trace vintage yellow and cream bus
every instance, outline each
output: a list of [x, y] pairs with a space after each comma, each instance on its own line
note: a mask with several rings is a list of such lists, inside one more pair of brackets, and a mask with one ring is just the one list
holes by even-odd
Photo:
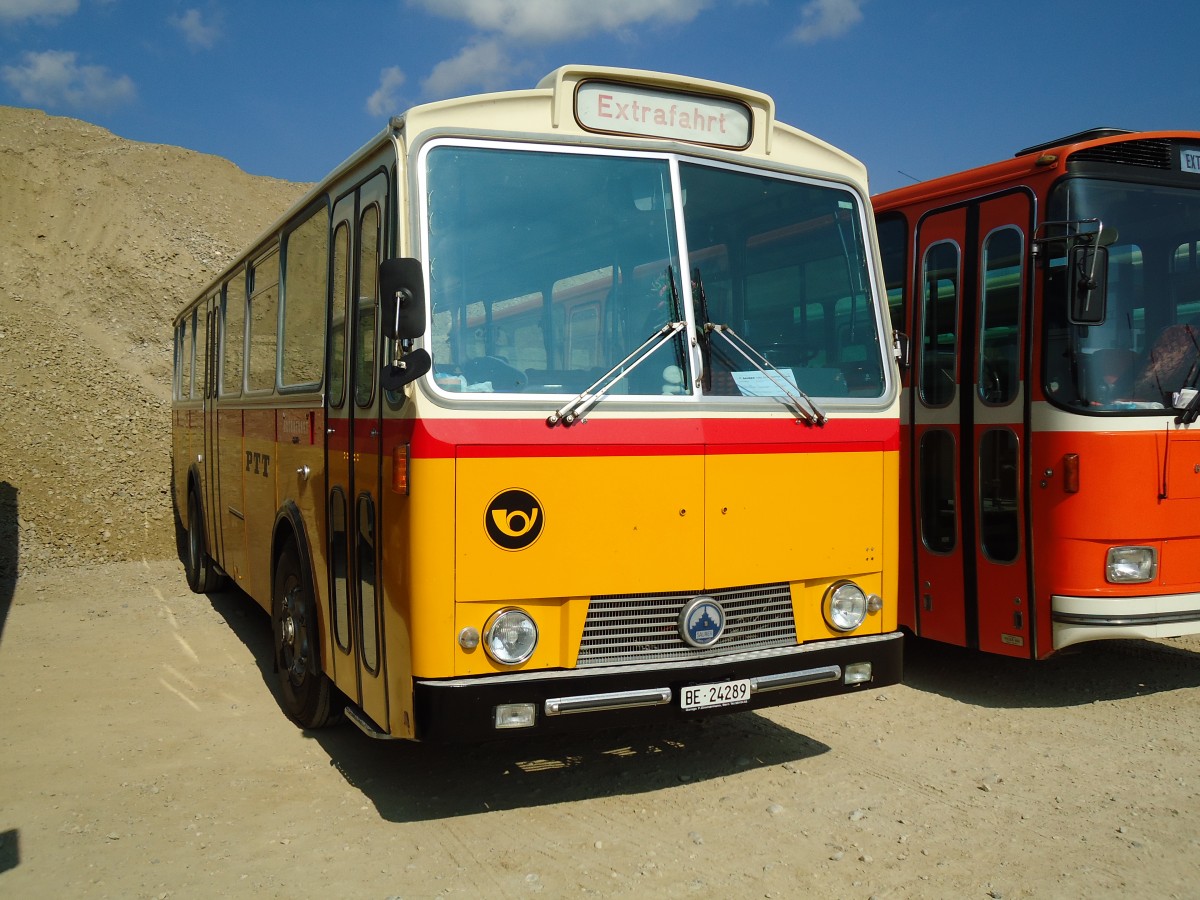
[[652, 72], [570, 66], [551, 73], [534, 88], [413, 107], [333, 172], [184, 308], [175, 321], [174, 483], [189, 585], [202, 593], [231, 581], [271, 613], [284, 708], [301, 727], [322, 727], [345, 712], [369, 735], [444, 741], [633, 724], [764, 707], [895, 683], [902, 673], [896, 613], [899, 394], [863, 166], [842, 152], [775, 119], [773, 100], [753, 90]]

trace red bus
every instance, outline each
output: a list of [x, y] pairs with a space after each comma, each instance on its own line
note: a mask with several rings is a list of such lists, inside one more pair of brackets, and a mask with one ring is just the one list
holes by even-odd
[[1099, 128], [1022, 150], [1013, 158], [873, 197], [893, 327], [911, 338], [911, 359], [902, 372], [901, 623], [919, 636], [990, 652], [1040, 659], [1077, 643], [1107, 638], [1161, 638], [1200, 632], [1200, 340], [1200, 132], [1131, 132]]

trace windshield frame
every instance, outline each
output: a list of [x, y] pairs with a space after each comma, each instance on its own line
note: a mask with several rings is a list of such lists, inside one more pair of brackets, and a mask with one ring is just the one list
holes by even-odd
[[[432, 281], [430, 211], [430, 155], [442, 147], [607, 157], [665, 163], [672, 194], [665, 202], [671, 213], [669, 232], [663, 235], [670, 249], [680, 319], [686, 326], [679, 359], [683, 360], [680, 389], [675, 393], [619, 393], [609, 395], [600, 406], [632, 409], [661, 404], [712, 404], [724, 410], [778, 409], [787, 399], [780, 396], [713, 396], [702, 389], [702, 363], [696, 337], [705, 324], [700, 321], [690, 273], [694, 266], [688, 244], [685, 189], [681, 186], [681, 166], [685, 164], [832, 189], [846, 196], [848, 213], [853, 216], [858, 258], [866, 279], [862, 322], [871, 328], [878, 355], [879, 393], [867, 396], [828, 396], [816, 391], [824, 407], [882, 409], [893, 403], [897, 388], [892, 361], [890, 334], [880, 302], [880, 276], [869, 204], [855, 183], [782, 167], [755, 165], [753, 161], [721, 159], [723, 152], [711, 155], [615, 146], [567, 145], [520, 139], [433, 135], [413, 150], [416, 163], [409, 169], [415, 185], [412, 228], [426, 280], [429, 330], [421, 342], [433, 352], [436, 291]], [[445, 388], [432, 371], [418, 382], [422, 390], [441, 405], [461, 408], [498, 403], [516, 409], [557, 406], [575, 390], [465, 391]]]

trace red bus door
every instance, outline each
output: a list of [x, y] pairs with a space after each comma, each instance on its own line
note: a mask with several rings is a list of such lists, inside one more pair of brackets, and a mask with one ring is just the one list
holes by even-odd
[[1033, 656], [1029, 585], [1028, 518], [1027, 341], [1026, 313], [1030, 273], [1027, 262], [1033, 226], [1031, 198], [1025, 191], [1015, 191], [989, 199], [972, 208], [974, 288], [972, 424], [973, 434], [972, 461], [974, 550], [973, 569], [974, 591], [968, 583], [968, 598], [974, 596], [977, 645], [984, 651], [1027, 657]]
[[380, 174], [335, 205], [332, 221], [333, 265], [331, 280], [330, 373], [326, 392], [327, 532], [335, 683], [379, 725], [386, 729], [388, 722], [382, 612], [379, 600], [379, 543], [381, 412], [378, 382], [377, 274], [382, 243], [387, 180]]
[[913, 399], [911, 438], [918, 634], [941, 641], [1019, 656], [1031, 655], [1028, 600], [1025, 415], [1026, 265], [1031, 205], [1026, 194], [1018, 192], [929, 214], [920, 222], [917, 237], [918, 288], [916, 382]]
[[917, 579], [917, 634], [937, 640], [959, 644], [966, 644], [960, 484], [961, 428], [961, 359], [960, 334], [962, 311], [963, 246], [966, 224], [966, 209], [959, 208], [926, 216], [919, 224], [917, 236], [916, 347], [911, 436], [912, 443], [915, 568]]

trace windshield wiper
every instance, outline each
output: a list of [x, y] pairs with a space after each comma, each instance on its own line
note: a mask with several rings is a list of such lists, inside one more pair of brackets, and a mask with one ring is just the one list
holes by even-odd
[[683, 321], [673, 321], [663, 325], [636, 349], [613, 367], [582, 392], [547, 418], [547, 425], [553, 427], [558, 424], [571, 425], [577, 421], [610, 390], [662, 346], [679, 334], [686, 326]]
[[827, 414], [813, 401], [811, 397], [784, 375], [782, 371], [773, 364], [728, 325], [706, 322], [704, 326], [704, 333], [717, 333], [726, 339], [727, 343], [755, 368], [764, 375], [792, 401], [801, 420], [810, 425], [824, 425], [828, 418]]
[[[711, 348], [707, 331], [702, 327], [697, 340], [700, 349], [701, 369], [701, 381], [702, 389], [706, 392], [710, 391], [712, 386], [711, 373]], [[692, 271], [692, 286], [695, 299], [698, 304], [700, 321], [706, 326], [709, 322], [709, 313], [705, 291], [700, 270], [697, 266]]]
[[810, 425], [824, 425], [828, 416], [805, 392], [795, 385], [773, 364], [728, 325], [710, 322], [707, 301], [700, 271], [697, 267], [692, 274], [693, 289], [696, 294], [703, 322], [700, 338], [702, 352], [704, 387], [706, 391], [711, 389], [711, 350], [709, 334], [716, 333], [724, 337], [728, 344], [777, 387], [792, 401], [801, 420]]

